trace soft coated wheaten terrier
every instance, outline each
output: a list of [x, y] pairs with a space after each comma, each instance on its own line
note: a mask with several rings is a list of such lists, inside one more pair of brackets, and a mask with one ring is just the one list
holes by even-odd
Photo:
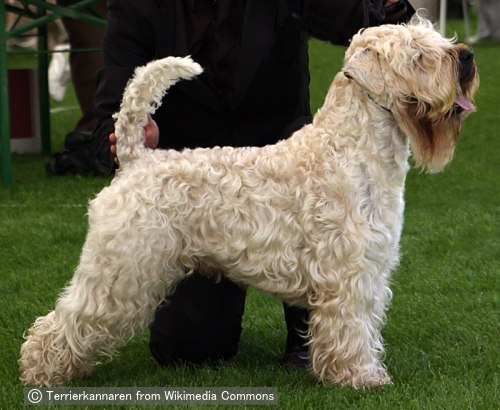
[[398, 262], [398, 248], [403, 220], [403, 194], [410, 147], [417, 165], [432, 172], [439, 171], [451, 160], [465, 114], [475, 109], [471, 101], [479, 82], [471, 50], [439, 35], [428, 22], [422, 20], [408, 25], [387, 25], [363, 30], [352, 39], [342, 71], [335, 77], [324, 104], [311, 122], [284, 141], [265, 147], [197, 149], [183, 151], [146, 149], [143, 145], [142, 127], [146, 124], [147, 114], [158, 106], [167, 87], [201, 73], [201, 67], [188, 58], [165, 58], [138, 69], [126, 89], [116, 125], [117, 147], [121, 168], [114, 179], [89, 205], [89, 230], [77, 270], [51, 313], [36, 320], [22, 345], [20, 358], [21, 380], [28, 385], [54, 385], [91, 372], [96, 356], [112, 354], [138, 331], [148, 326], [157, 307], [193, 269], [208, 274], [219, 272], [243, 286], [252, 286], [292, 304], [310, 309], [309, 338], [312, 371], [320, 381], [361, 387], [386, 385], [391, 380], [382, 361], [384, 351], [381, 332], [391, 292], [388, 286], [389, 275]]

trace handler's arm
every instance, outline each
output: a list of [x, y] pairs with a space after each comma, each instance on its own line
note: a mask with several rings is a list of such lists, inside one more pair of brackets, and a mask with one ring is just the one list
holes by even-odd
[[305, 25], [311, 36], [340, 45], [347, 45], [351, 37], [361, 28], [388, 23], [398, 23], [408, 21], [415, 11], [408, 0], [353, 0], [349, 1], [343, 0], [289, 0], [289, 7], [298, 19]]
[[144, 10], [148, 9], [142, 2], [125, 0], [108, 0], [107, 27], [103, 41], [104, 61], [104, 67], [98, 72], [98, 84], [95, 99], [98, 121], [94, 134], [94, 150], [96, 154], [96, 167], [111, 174], [115, 168], [114, 155], [110, 150], [109, 135], [114, 132], [114, 121], [111, 116], [118, 111], [125, 86], [133, 74], [135, 67], [142, 66], [154, 58], [154, 33]]

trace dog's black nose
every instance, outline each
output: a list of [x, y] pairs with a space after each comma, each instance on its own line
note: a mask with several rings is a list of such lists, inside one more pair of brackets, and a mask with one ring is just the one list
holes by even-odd
[[464, 64], [468, 64], [472, 63], [474, 56], [474, 54], [471, 50], [467, 49], [461, 49], [459, 53], [459, 58], [460, 62]]
[[470, 49], [466, 48], [461, 48], [458, 55], [459, 63], [459, 78], [460, 82], [469, 81], [473, 76], [475, 71], [474, 64], [474, 53]]

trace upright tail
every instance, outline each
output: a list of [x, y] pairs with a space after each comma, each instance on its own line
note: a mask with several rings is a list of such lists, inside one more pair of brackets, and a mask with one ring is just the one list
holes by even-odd
[[126, 86], [119, 112], [112, 117], [116, 120], [115, 127], [115, 132], [117, 140], [117, 154], [121, 167], [139, 157], [144, 150], [144, 126], [148, 123], [147, 113], [153, 113], [160, 106], [163, 97], [168, 89], [181, 79], [189, 79], [201, 73], [203, 69], [189, 57], [168, 57], [163, 59], [154, 61], [136, 69], [133, 77]]

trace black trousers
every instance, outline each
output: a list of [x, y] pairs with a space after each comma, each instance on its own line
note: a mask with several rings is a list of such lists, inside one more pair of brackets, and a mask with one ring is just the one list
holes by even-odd
[[[97, 73], [104, 65], [102, 51], [90, 51], [86, 52], [78, 51], [70, 53], [70, 63], [71, 75], [75, 92], [82, 114], [75, 127], [75, 131], [84, 132], [88, 133], [93, 131], [97, 123], [97, 117], [94, 100], [97, 86]], [[101, 49], [105, 28], [84, 21], [78, 20], [65, 16], [62, 20], [64, 26], [68, 34], [69, 42], [72, 49]], [[92, 6], [92, 11], [102, 18], [106, 18], [107, 10], [106, 1], [101, 0]], [[63, 6], [72, 6], [77, 0], [57, 0], [57, 3]]]
[[[152, 354], [162, 366], [184, 361], [195, 363], [201, 363], [208, 360], [227, 360], [237, 353], [242, 328], [241, 324], [244, 311], [246, 292], [243, 288], [224, 278], [218, 282], [195, 273], [180, 284], [173, 295], [169, 299], [169, 303], [157, 310], [154, 320], [150, 328], [150, 349]], [[303, 347], [305, 341], [303, 336], [307, 329], [308, 314], [307, 310], [284, 305], [285, 320], [288, 333], [286, 351]]]

